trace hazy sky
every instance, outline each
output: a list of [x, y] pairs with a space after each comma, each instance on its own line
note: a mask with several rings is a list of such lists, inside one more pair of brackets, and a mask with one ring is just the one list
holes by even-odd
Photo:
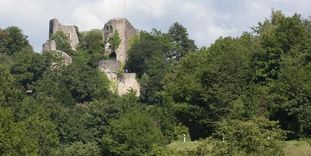
[[119, 18], [124, 17], [128, 18], [135, 28], [148, 31], [152, 28], [156, 28], [166, 32], [170, 25], [177, 21], [187, 28], [191, 38], [195, 40], [197, 45], [202, 46], [212, 44], [219, 36], [235, 36], [239, 35], [244, 31], [250, 31], [250, 27], [255, 26], [258, 22], [270, 17], [271, 10], [281, 10], [287, 15], [291, 15], [296, 12], [301, 14], [305, 17], [311, 16], [311, 0], [126, 0], [126, 12], [124, 15], [124, 0], [0, 0], [0, 29], [13, 25], [20, 27], [29, 38], [30, 41], [36, 51], [41, 51], [41, 46], [48, 38], [48, 23], [51, 18], [58, 18], [63, 24], [70, 25], [77, 25], [82, 30], [87, 30], [95, 28], [102, 28], [107, 21], [112, 18]]

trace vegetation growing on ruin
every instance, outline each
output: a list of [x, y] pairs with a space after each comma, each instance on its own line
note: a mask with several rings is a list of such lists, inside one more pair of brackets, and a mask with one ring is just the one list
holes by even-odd
[[[289, 153], [300, 154], [301, 149], [310, 152], [311, 120], [311, 23], [310, 18], [304, 18], [297, 14], [286, 16], [279, 11], [273, 11], [271, 17], [254, 26], [251, 32], [246, 32], [237, 37], [221, 37], [207, 48], [198, 48], [188, 36], [187, 29], [178, 23], [174, 23], [166, 33], [155, 29], [150, 32], [141, 32], [139, 39], [132, 43], [126, 68], [131, 72], [137, 73], [141, 86], [141, 96], [136, 98], [133, 92], [123, 96], [118, 96], [110, 90], [108, 78], [97, 70], [97, 58], [104, 57], [102, 41], [102, 34], [95, 30], [82, 34], [81, 44], [73, 55], [73, 63], [58, 70], [51, 70], [50, 66], [54, 59], [51, 55], [34, 53], [21, 29], [14, 27], [9, 27], [0, 31], [0, 154], [5, 155], [146, 155], [176, 155], [181, 154], [198, 155], [285, 155]], [[61, 50], [68, 52], [69, 49], [65, 34], [57, 33], [51, 38], [55, 39]], [[120, 38], [114, 40], [114, 46], [118, 47]], [[186, 143], [182, 142], [185, 135]]]
[[55, 41], [57, 45], [56, 49], [67, 53], [70, 55], [74, 54], [73, 53], [73, 50], [72, 50], [70, 45], [69, 38], [66, 34], [60, 31], [56, 32], [56, 33], [51, 35], [50, 38], [50, 39]]
[[115, 30], [112, 37], [110, 38], [108, 42], [109, 42], [111, 46], [113, 51], [116, 51], [114, 50], [118, 49], [119, 45], [120, 45], [121, 41], [119, 34], [120, 33], [116, 30]]

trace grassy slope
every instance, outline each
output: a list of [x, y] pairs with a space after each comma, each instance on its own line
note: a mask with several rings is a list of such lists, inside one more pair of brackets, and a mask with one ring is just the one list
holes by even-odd
[[[301, 140], [303, 141], [286, 141], [284, 145], [284, 152], [285, 156], [311, 156], [311, 139], [307, 141]], [[181, 142], [174, 142], [168, 145], [167, 144], [167, 148], [175, 152], [173, 152], [173, 153], [179, 156], [184, 156], [188, 155], [197, 149], [197, 148], [201, 143], [200, 141], [196, 141], [190, 142], [190, 141], [185, 143]]]
[[184, 142], [186, 143], [179, 141], [181, 142], [177, 141], [179, 142], [174, 142], [168, 145], [167, 144], [167, 148], [176, 152], [177, 153], [186, 153], [190, 151], [195, 151], [200, 144], [200, 141], [196, 141], [190, 142], [192, 141]]
[[284, 150], [285, 156], [311, 156], [311, 140], [307, 141], [309, 142], [305, 141], [288, 141], [285, 143]]

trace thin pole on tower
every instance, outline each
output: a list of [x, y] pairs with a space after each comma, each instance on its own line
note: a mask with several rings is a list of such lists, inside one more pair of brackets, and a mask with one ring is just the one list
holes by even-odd
[[124, 1], [124, 16], [126, 19], [126, 4], [125, 0]]

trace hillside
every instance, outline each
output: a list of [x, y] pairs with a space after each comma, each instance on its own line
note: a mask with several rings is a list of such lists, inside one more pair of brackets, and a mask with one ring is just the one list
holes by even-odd
[[0, 29], [0, 155], [85, 156], [106, 155], [110, 156], [127, 155], [237, 155], [241, 156], [258, 155], [311, 155], [310, 137], [311, 136], [311, 19], [297, 14], [286, 16], [280, 11], [272, 11], [271, 17], [265, 19], [252, 27], [251, 31], [236, 37], [220, 37], [208, 47], [199, 47], [189, 36], [187, 28], [178, 22], [173, 23], [166, 32], [154, 29], [150, 32], [135, 29], [127, 19], [110, 19], [102, 28], [79, 32], [79, 26], [63, 25], [56, 19], [49, 20], [49, 38], [43, 45], [43, 53], [35, 53], [22, 29], [15, 26]]

